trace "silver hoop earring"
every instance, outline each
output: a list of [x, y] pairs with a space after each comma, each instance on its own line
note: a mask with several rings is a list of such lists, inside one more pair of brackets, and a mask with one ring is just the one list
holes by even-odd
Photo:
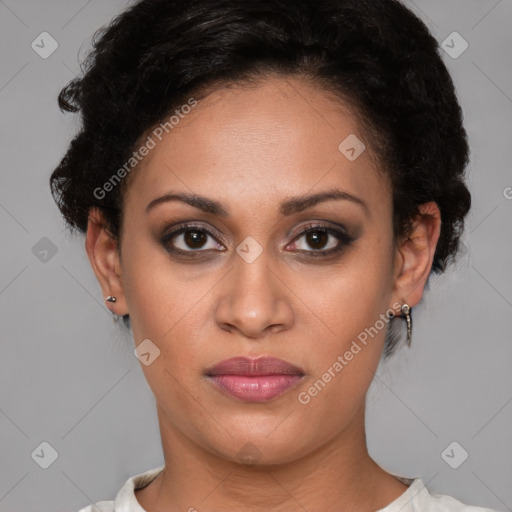
[[406, 303], [404, 303], [401, 307], [401, 311], [405, 317], [407, 325], [407, 343], [409, 347], [411, 346], [412, 336], [412, 308]]
[[116, 302], [116, 298], [117, 297], [109, 295], [111, 296], [106, 297], [105, 301], [108, 302], [114, 303]]

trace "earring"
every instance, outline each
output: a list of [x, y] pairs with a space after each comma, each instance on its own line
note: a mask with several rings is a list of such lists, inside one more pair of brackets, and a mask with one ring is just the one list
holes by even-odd
[[412, 334], [412, 308], [406, 303], [405, 303], [401, 306], [401, 310], [405, 317], [407, 324], [407, 343], [409, 347], [411, 346]]
[[[114, 303], [116, 302], [116, 297], [111, 295], [105, 298], [106, 303], [107, 302]], [[112, 319], [114, 323], [118, 321], [118, 316], [115, 312], [111, 311]]]

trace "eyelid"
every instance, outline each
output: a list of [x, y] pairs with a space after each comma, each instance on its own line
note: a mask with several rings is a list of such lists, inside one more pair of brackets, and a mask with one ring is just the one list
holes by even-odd
[[[291, 240], [287, 242], [286, 247], [316, 229], [323, 230], [333, 237], [337, 238], [341, 246], [347, 245], [357, 238], [349, 234], [344, 225], [331, 221], [317, 220], [313, 220], [298, 228], [293, 236], [287, 233], [287, 237], [292, 236]], [[228, 245], [223, 236], [215, 232], [211, 229], [195, 221], [182, 221], [168, 230], [164, 230], [164, 234], [160, 238], [161, 243], [165, 245], [173, 238], [190, 229], [195, 229], [203, 231], [217, 242], [225, 246]], [[172, 251], [178, 253], [186, 253], [195, 254], [203, 252], [209, 252], [210, 250], [193, 249], [186, 251], [173, 247]], [[325, 250], [321, 249], [320, 250], [300, 251], [300, 252], [320, 255], [329, 253], [336, 249], [329, 249]], [[223, 250], [218, 252], [224, 252]]]
[[298, 236], [302, 236], [308, 232], [308, 230], [314, 230], [314, 228], [328, 230], [334, 230], [340, 234], [344, 234], [348, 239], [350, 236], [348, 231], [344, 225], [336, 223], [331, 221], [317, 220], [313, 220], [304, 225], [299, 228], [297, 228], [297, 232], [294, 234], [289, 234], [293, 242]]
[[313, 258], [327, 258], [336, 256], [349, 247], [358, 237], [357, 235], [351, 235], [344, 226], [336, 223], [333, 223], [338, 226], [333, 228], [332, 223], [321, 221], [314, 221], [302, 227], [287, 245], [295, 244], [311, 232], [322, 231], [329, 235], [337, 240], [336, 246], [326, 249], [310, 249], [312, 250], [297, 249], [294, 251], [304, 255], [304, 257]]
[[196, 229], [204, 231], [218, 242], [227, 245], [227, 241], [225, 240], [224, 236], [203, 225], [198, 223], [195, 221], [183, 221], [174, 226], [172, 226], [169, 230], [165, 229], [163, 235], [160, 237], [161, 241], [167, 241], [176, 235], [180, 234], [188, 229]]

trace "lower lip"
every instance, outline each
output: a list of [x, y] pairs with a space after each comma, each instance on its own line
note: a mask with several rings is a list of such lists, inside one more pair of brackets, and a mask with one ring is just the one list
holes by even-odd
[[261, 402], [270, 400], [286, 392], [298, 383], [303, 378], [298, 375], [281, 375], [265, 375], [253, 376], [231, 375], [218, 375], [210, 377], [211, 381], [223, 391], [238, 399], [249, 402]]

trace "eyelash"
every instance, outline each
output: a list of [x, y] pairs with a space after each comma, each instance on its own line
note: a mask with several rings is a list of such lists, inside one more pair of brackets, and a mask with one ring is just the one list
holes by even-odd
[[[338, 230], [324, 223], [316, 223], [308, 225], [299, 233], [295, 236], [292, 242], [299, 240], [308, 234], [314, 232], [323, 232], [338, 239], [339, 243], [336, 247], [326, 250], [298, 251], [303, 253], [307, 253], [309, 257], [328, 257], [338, 253], [351, 244], [356, 239], [342, 230]], [[164, 235], [161, 239], [161, 243], [168, 252], [189, 258], [193, 258], [197, 257], [198, 253], [209, 251], [201, 249], [186, 251], [169, 246], [169, 242], [177, 236], [188, 231], [198, 231], [207, 234], [219, 243], [215, 234], [203, 226], [191, 223], [187, 223], [179, 226]]]

